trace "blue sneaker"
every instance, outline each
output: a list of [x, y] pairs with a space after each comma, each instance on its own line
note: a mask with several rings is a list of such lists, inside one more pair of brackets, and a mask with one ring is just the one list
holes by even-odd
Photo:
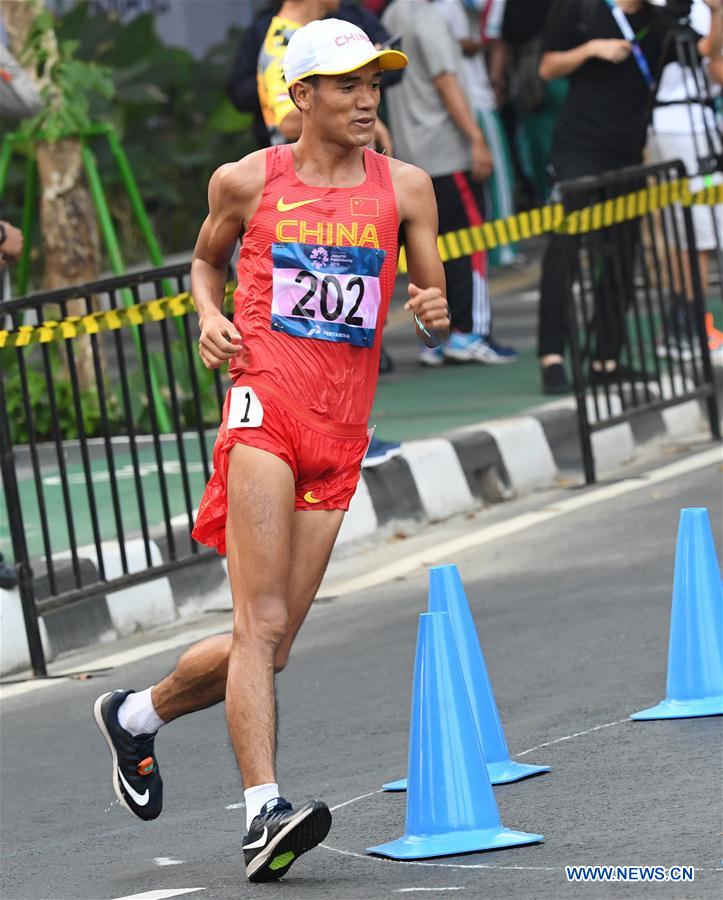
[[488, 337], [473, 333], [465, 333], [453, 331], [444, 346], [443, 351], [446, 358], [459, 362], [478, 362], [490, 365], [510, 364], [518, 360], [519, 354], [516, 349], [499, 345], [495, 343]]
[[398, 455], [401, 453], [401, 444], [394, 442], [384, 442], [373, 436], [362, 463], [362, 468], [369, 468], [377, 466]]
[[418, 359], [419, 364], [424, 366], [433, 368], [443, 366], [445, 361], [443, 345], [441, 344], [435, 347], [429, 347], [423, 346], [420, 352]]

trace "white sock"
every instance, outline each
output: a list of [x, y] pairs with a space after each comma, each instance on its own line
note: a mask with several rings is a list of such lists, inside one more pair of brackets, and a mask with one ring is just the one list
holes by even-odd
[[142, 734], [155, 734], [165, 722], [159, 717], [153, 705], [151, 694], [152, 687], [140, 692], [129, 694], [118, 710], [118, 719], [120, 726], [134, 736]]
[[268, 783], [251, 787], [244, 791], [244, 795], [246, 807], [246, 827], [248, 832], [252, 821], [261, 811], [262, 807], [268, 802], [280, 796], [279, 791], [278, 784], [272, 783]]

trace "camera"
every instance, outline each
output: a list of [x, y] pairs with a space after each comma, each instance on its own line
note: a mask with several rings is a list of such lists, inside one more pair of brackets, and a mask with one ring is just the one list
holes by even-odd
[[666, 12], [674, 21], [688, 21], [691, 12], [692, 0], [667, 0], [665, 7]]

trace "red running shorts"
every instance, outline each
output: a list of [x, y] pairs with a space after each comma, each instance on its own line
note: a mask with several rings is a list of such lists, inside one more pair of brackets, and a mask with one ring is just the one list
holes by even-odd
[[230, 450], [236, 442], [272, 453], [288, 465], [295, 478], [295, 510], [315, 510], [348, 509], [360, 477], [361, 464], [369, 443], [367, 426], [329, 422], [296, 406], [292, 400], [271, 387], [243, 377], [228, 392], [224, 405], [223, 416], [213, 454], [214, 471], [208, 483], [199, 507], [192, 536], [197, 542], [216, 548], [220, 555], [226, 553], [225, 532], [228, 505], [227, 496], [227, 482]]

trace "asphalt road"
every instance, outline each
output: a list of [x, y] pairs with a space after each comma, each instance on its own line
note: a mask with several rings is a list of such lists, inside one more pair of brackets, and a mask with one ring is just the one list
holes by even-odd
[[[2, 853], [0, 896], [5, 900], [119, 898], [137, 894], [156, 900], [193, 887], [186, 897], [214, 900], [276, 894], [307, 900], [392, 897], [410, 895], [504, 898], [721, 897], [721, 717], [633, 724], [627, 715], [663, 698], [677, 515], [680, 507], [706, 505], [720, 513], [720, 465], [709, 466], [577, 509], [459, 553], [455, 559], [467, 588], [511, 753], [531, 762], [551, 764], [551, 773], [494, 790], [504, 824], [546, 835], [544, 844], [406, 865], [364, 856], [364, 847], [402, 835], [406, 796], [376, 793], [383, 782], [405, 773], [409, 702], [418, 613], [425, 607], [426, 574], [421, 564], [410, 575], [317, 604], [301, 634], [289, 668], [279, 679], [281, 718], [279, 777], [283, 792], [293, 802], [319, 796], [338, 809], [326, 845], [301, 858], [281, 885], [247, 885], [239, 848], [244, 823], [243, 798], [220, 706], [165, 727], [155, 745], [164, 776], [166, 805], [161, 819], [144, 825], [113, 802], [109, 754], [89, 715], [94, 697], [113, 687], [142, 687], [160, 678], [173, 664], [179, 649], [158, 652], [88, 681], [69, 681], [5, 698], [0, 705]], [[335, 561], [335, 577], [370, 571], [453, 537], [465, 537], [542, 508], [560, 511], [559, 502], [588, 492], [563, 490], [542, 493]], [[577, 864], [696, 866], [694, 883], [567, 884], [564, 866]], [[112, 647], [83, 662], [99, 665]], [[137, 639], [136, 649], [158, 637]]]

